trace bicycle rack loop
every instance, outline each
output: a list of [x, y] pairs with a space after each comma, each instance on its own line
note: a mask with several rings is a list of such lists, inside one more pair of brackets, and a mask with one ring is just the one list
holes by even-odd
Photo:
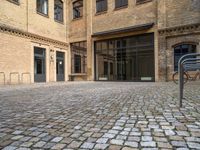
[[11, 79], [12, 74], [13, 75], [17, 75], [18, 77], [18, 85], [20, 82], [20, 74], [17, 72], [11, 72], [10, 75], [10, 85], [12, 80]]
[[5, 73], [4, 72], [0, 72], [1, 75], [2, 73], [3, 77], [3, 82], [5, 86]]
[[[191, 54], [187, 54], [183, 56], [179, 59], [178, 66], [179, 80], [178, 84], [179, 82], [179, 107], [182, 107], [183, 92], [184, 86], [184, 79], [183, 81], [184, 75], [184, 65], [188, 63], [191, 64], [196, 64], [200, 63], [198, 62], [200, 59], [200, 58], [190, 58], [193, 57], [200, 56], [200, 53], [193, 53]], [[200, 69], [200, 65], [198, 66], [198, 65], [196, 66], [199, 67], [195, 69]], [[191, 68], [194, 66], [189, 67]]]
[[23, 84], [23, 79], [24, 75], [29, 75], [29, 81], [31, 84], [31, 73], [29, 72], [26, 72], [22, 73], [21, 77], [21, 81]]

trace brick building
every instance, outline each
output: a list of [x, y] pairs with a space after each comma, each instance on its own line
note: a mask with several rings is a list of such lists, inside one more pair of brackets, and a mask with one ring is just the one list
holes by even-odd
[[52, 82], [57, 81], [80, 80], [137, 81], [170, 81], [172, 73], [177, 69], [177, 62], [180, 56], [187, 53], [200, 52], [200, 0], [97, 0], [0, 0], [0, 7], [0, 83], [12, 84], [17, 83]]

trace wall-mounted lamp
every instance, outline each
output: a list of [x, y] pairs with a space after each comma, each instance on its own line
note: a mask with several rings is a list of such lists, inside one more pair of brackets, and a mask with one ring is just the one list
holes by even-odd
[[53, 49], [50, 49], [50, 62], [54, 62], [54, 53], [53, 55], [54, 51]]

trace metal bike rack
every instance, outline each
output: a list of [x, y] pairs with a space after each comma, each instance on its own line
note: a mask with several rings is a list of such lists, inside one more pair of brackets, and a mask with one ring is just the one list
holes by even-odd
[[4, 75], [3, 76], [3, 80], [4, 80], [3, 82], [5, 86], [5, 74], [4, 72], [0, 72], [0, 74]]
[[18, 75], [18, 85], [20, 82], [20, 74], [17, 72], [11, 72], [10, 75], [10, 85], [11, 83], [11, 76], [14, 75]]
[[22, 84], [23, 82], [24, 75], [28, 75], [29, 76], [29, 80], [31, 84], [31, 73], [29, 72], [25, 72], [21, 74], [21, 80]]
[[[200, 56], [200, 53], [194, 53], [190, 54], [187, 54], [183, 56], [179, 59], [178, 65], [179, 81], [179, 106], [182, 107], [183, 92], [184, 86], [184, 70], [187, 68], [184, 68], [184, 65], [190, 64], [192, 66], [188, 66], [191, 68], [198, 69], [200, 69], [200, 65], [198, 65], [200, 60], [200, 58], [196, 57], [198, 58], [190, 58], [193, 57]], [[195, 67], [194, 65], [195, 63]]]

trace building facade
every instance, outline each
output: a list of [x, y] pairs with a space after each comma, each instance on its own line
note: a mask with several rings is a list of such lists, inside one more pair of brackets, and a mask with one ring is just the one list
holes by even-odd
[[172, 73], [177, 70], [177, 62], [180, 57], [187, 53], [200, 52], [200, 0], [98, 0], [0, 0], [0, 84], [7, 84], [45, 82], [50, 82], [76, 80], [119, 81], [167, 81], [171, 80]]

